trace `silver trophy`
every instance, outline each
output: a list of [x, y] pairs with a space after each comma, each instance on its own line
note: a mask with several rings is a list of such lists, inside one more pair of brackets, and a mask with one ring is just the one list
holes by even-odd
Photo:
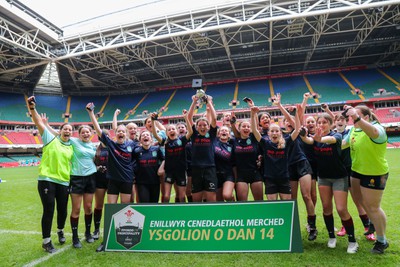
[[202, 88], [202, 79], [193, 79], [192, 84], [192, 88], [196, 90], [196, 96], [199, 100], [199, 103], [197, 104], [207, 103], [207, 96], [205, 92]]

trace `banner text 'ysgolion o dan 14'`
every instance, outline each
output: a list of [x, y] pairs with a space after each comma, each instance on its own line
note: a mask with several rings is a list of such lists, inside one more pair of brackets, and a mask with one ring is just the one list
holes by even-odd
[[296, 201], [269, 201], [263, 202], [210, 203], [186, 204], [106, 204], [104, 217], [105, 221], [104, 237], [105, 251], [150, 252], [212, 253], [249, 252], [303, 252], [302, 242], [300, 234], [298, 211]]

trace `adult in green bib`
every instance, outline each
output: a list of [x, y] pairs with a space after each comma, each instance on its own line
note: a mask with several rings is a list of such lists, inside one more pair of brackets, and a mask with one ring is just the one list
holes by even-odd
[[39, 166], [38, 189], [43, 208], [43, 212], [41, 221], [43, 242], [42, 246], [45, 251], [53, 254], [56, 250], [51, 240], [51, 231], [54, 212], [55, 207], [57, 207], [57, 220], [58, 236], [60, 244], [64, 243], [65, 239], [63, 230], [67, 216], [68, 192], [70, 177], [71, 166], [70, 162], [73, 154], [73, 150], [70, 144], [70, 137], [72, 134], [72, 126], [69, 124], [63, 124], [60, 128], [60, 133], [57, 137], [49, 131], [36, 110], [36, 102], [33, 96], [27, 99], [28, 104], [33, 121], [38, 129], [43, 141], [43, 152], [41, 162]]
[[350, 150], [352, 162], [351, 184], [354, 189], [355, 195], [361, 202], [376, 230], [376, 241], [371, 252], [377, 254], [382, 254], [389, 245], [385, 236], [386, 228], [386, 217], [385, 213], [381, 207], [381, 201], [388, 177], [389, 173], [389, 169], [388, 164], [385, 158], [387, 142], [387, 136], [384, 127], [379, 124], [376, 116], [372, 113], [371, 109], [364, 105], [360, 105], [354, 108], [350, 107], [345, 107], [346, 114], [353, 119], [354, 125], [346, 142], [350, 146]]

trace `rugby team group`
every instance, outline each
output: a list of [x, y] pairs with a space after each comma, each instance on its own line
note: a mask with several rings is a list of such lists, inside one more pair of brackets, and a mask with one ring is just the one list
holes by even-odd
[[[318, 115], [305, 115], [308, 98], [312, 98], [311, 93], [305, 93], [302, 102], [294, 106], [284, 107], [281, 103], [281, 94], [275, 95], [272, 100], [284, 116], [283, 124], [276, 123], [268, 112], [261, 112], [252, 99], [246, 98], [250, 113], [250, 119], [237, 120], [234, 112], [223, 113], [218, 127], [217, 116], [211, 96], [193, 96], [190, 108], [181, 113], [186, 122], [164, 125], [158, 119], [158, 113], [151, 113], [144, 123], [145, 128], [141, 132], [135, 123], [118, 124], [117, 120], [120, 110], [115, 111], [112, 129], [116, 136], [111, 139], [109, 132], [101, 128], [94, 113], [94, 103], [88, 103], [86, 109], [101, 144], [97, 146], [91, 142], [93, 128], [85, 124], [78, 127], [79, 138], [72, 137], [73, 125], [66, 123], [56, 130], [51, 127], [46, 114], [39, 114], [36, 108], [37, 104], [34, 97], [28, 98], [29, 108], [34, 122], [43, 140], [43, 153], [39, 168], [38, 189], [43, 208], [41, 224], [44, 250], [50, 253], [57, 251], [51, 240], [52, 222], [55, 208], [57, 208], [57, 231], [59, 244], [65, 244], [64, 228], [67, 217], [68, 198], [71, 197], [72, 207], [70, 221], [72, 232], [72, 244], [75, 249], [83, 247], [78, 234], [79, 214], [83, 203], [86, 242], [90, 243], [99, 238], [105, 195], [108, 203], [142, 203], [159, 202], [170, 203], [172, 187], [175, 193], [175, 202], [248, 201], [249, 188], [255, 201], [271, 200], [283, 200], [296, 199], [299, 188], [306, 208], [308, 240], [313, 242], [318, 236], [315, 210], [318, 189], [328, 236], [328, 248], [336, 248], [337, 236], [348, 235], [348, 253], [355, 253], [360, 249], [356, 240], [353, 220], [348, 210], [348, 192], [350, 192], [365, 230], [364, 236], [374, 242], [371, 253], [382, 254], [389, 245], [385, 235], [386, 227], [386, 216], [381, 207], [381, 201], [388, 177], [388, 165], [385, 158], [387, 138], [385, 131], [370, 108], [364, 105], [343, 107], [344, 112], [336, 113], [331, 112], [328, 105], [321, 105], [323, 112]], [[339, 231], [335, 232], [333, 210], [334, 205], [343, 225]], [[200, 115], [195, 113], [199, 103], [206, 106], [206, 112]], [[97, 251], [104, 250], [101, 244]], [[94, 221], [94, 232], [90, 229]], [[348, 126], [349, 120], [354, 125]]]

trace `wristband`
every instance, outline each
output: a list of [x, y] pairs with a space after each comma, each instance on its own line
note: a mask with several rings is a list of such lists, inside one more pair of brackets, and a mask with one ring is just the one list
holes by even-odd
[[353, 121], [354, 123], [354, 124], [360, 121], [361, 119], [361, 117], [359, 116]]

